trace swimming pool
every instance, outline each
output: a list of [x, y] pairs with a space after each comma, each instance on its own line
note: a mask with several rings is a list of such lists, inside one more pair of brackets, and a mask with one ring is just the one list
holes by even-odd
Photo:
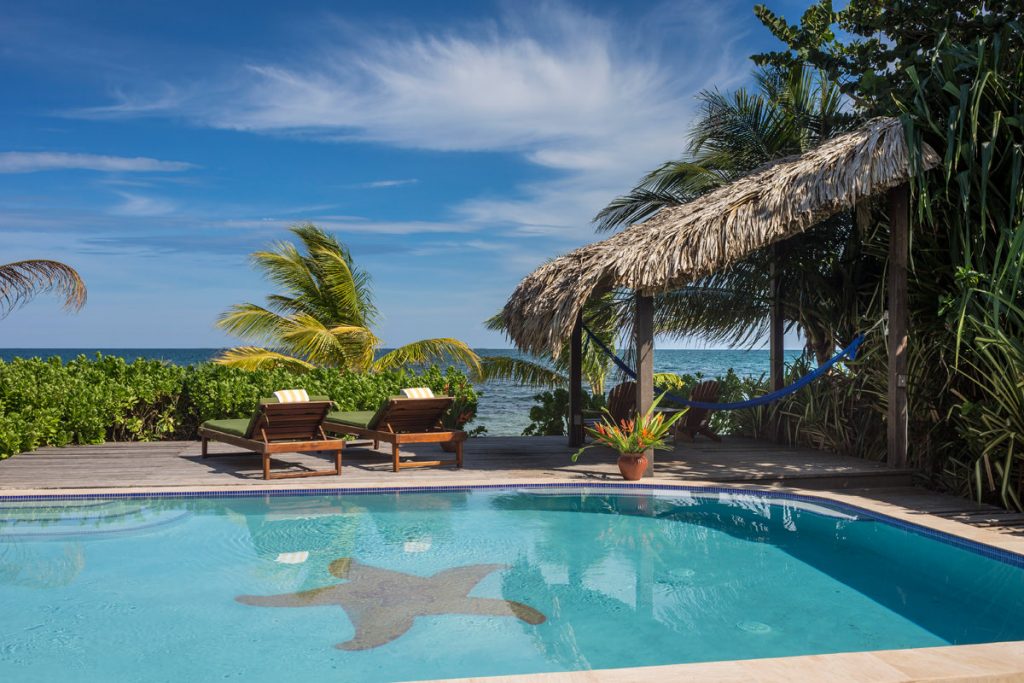
[[493, 488], [397, 493], [96, 498], [0, 501], [0, 679], [7, 681], [62, 679], [105, 681], [197, 679], [386, 681], [636, 666], [1024, 639], [1024, 569], [1021, 557], [922, 534], [856, 509], [799, 497], [730, 491], [549, 488]]

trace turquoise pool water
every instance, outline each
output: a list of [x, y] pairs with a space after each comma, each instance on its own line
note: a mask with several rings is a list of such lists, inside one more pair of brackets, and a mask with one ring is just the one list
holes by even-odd
[[220, 498], [155, 498], [61, 502], [0, 502], [0, 681], [281, 680], [388, 681], [632, 666], [1024, 639], [1024, 568], [856, 514], [855, 510], [745, 494], [643, 493], [621, 490], [543, 489]]

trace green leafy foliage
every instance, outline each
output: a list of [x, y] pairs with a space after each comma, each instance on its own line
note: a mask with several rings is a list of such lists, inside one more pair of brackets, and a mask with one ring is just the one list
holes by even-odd
[[403, 387], [428, 386], [437, 394], [455, 395], [459, 415], [449, 417], [465, 424], [476, 415], [477, 394], [466, 375], [453, 367], [443, 371], [435, 366], [418, 372], [402, 369], [376, 373], [360, 373], [323, 368], [296, 372], [281, 368], [251, 371], [208, 363], [185, 367], [141, 359], [130, 362], [118, 357], [97, 355], [94, 359], [81, 356], [65, 364], [58, 359], [19, 359], [0, 363], [0, 459], [48, 445], [91, 444], [107, 441], [148, 441], [160, 439], [195, 439], [198, 426], [207, 419], [248, 417], [261, 399], [283, 388], [306, 389], [309, 394], [330, 396], [341, 410], [375, 410], [387, 397], [399, 394]]
[[1021, 20], [1020, 2], [992, 2], [988, 0], [852, 0], [841, 10], [834, 10], [832, 0], [821, 0], [808, 7], [797, 25], [792, 25], [763, 5], [754, 6], [755, 15], [787, 48], [752, 56], [755, 63], [786, 69], [809, 64], [821, 69], [842, 84], [842, 90], [867, 114], [891, 114], [893, 101], [906, 93], [911, 81], [909, 68], [927, 69], [950, 44], [969, 45], [979, 40], [992, 41], [1009, 26]]
[[[743, 401], [767, 392], [767, 381], [762, 377], [740, 377], [730, 368], [725, 375], [708, 378], [702, 373], [686, 374], [656, 373], [654, 380], [657, 391], [667, 391], [662, 403], [666, 407], [685, 407], [675, 398], [689, 399], [694, 387], [704, 381], [713, 379], [719, 383], [719, 395], [718, 402], [725, 403]], [[711, 413], [710, 426], [716, 433], [724, 435], [734, 434], [740, 431], [744, 411], [715, 411]]]
[[[552, 390], [539, 393], [533, 396], [535, 403], [529, 411], [530, 423], [522, 432], [523, 436], [549, 436], [564, 435], [568, 434], [569, 392], [561, 387]], [[604, 398], [601, 394], [596, 396], [583, 392], [584, 411], [598, 411], [604, 407]]]
[[[910, 459], [932, 483], [973, 498], [1021, 510], [1024, 493], [1024, 343], [1024, 134], [1024, 39], [1019, 2], [994, 3], [977, 0], [852, 0], [839, 12], [822, 0], [794, 27], [762, 7], [756, 13], [786, 48], [754, 59], [781, 68], [813, 66], [841, 84], [859, 116], [888, 115], [902, 118], [913, 150], [927, 142], [943, 159], [939, 168], [914, 178], [915, 213], [909, 293], [911, 343], [909, 349]], [[776, 408], [790, 439], [871, 458], [885, 451], [886, 359], [881, 340], [864, 348], [876, 355], [812, 385]], [[883, 265], [888, 242], [884, 209], [876, 201], [871, 214], [883, 228], [863, 234], [862, 254]], [[864, 321], [878, 319], [885, 297], [884, 275], [877, 272], [869, 304], [861, 309]]]
[[[569, 394], [567, 390], [561, 388], [533, 395], [534, 404], [529, 413], [531, 422], [523, 432], [523, 436], [546, 435], [567, 435]], [[730, 368], [725, 375], [714, 378], [719, 382], [721, 402], [741, 401], [767, 392], [767, 382], [762, 378], [740, 377]], [[659, 391], [668, 391], [662, 400], [663, 407], [683, 407], [674, 397], [688, 399], [694, 386], [707, 379], [702, 373], [688, 374], [656, 373], [654, 382]], [[749, 430], [739, 411], [717, 411], [712, 413], [711, 426], [718, 434], [729, 434]], [[594, 416], [602, 411], [606, 403], [604, 395], [592, 395], [584, 392], [584, 411]]]
[[[792, 445], [801, 445], [857, 457], [880, 460], [886, 452], [886, 430], [884, 422], [884, 405], [877, 392], [879, 377], [883, 388], [886, 376], [883, 338], [877, 334], [869, 343], [872, 349], [863, 351], [857, 361], [838, 365], [829, 373], [819, 378], [809, 385], [768, 405], [732, 412], [732, 427], [735, 433], [757, 438], [776, 439]], [[814, 365], [804, 356], [786, 368], [785, 384], [790, 384], [816, 369]], [[757, 395], [769, 392], [768, 383], [762, 378], [751, 392]]]

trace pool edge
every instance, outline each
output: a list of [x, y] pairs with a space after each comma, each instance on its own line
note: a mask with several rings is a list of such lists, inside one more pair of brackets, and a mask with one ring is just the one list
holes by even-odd
[[874, 683], [908, 683], [917, 681], [971, 683], [1024, 681], [1024, 640], [993, 643], [894, 650], [884, 650], [741, 660], [734, 660], [613, 669], [431, 680], [417, 683], [573, 683], [654, 683], [684, 681], [712, 681], [716, 683], [827, 681], [834, 683], [845, 681], [870, 681]]
[[449, 484], [424, 484], [401, 482], [385, 485], [348, 485], [343, 483], [316, 487], [298, 484], [291, 486], [207, 486], [131, 487], [95, 489], [0, 489], [0, 503], [13, 502], [106, 499], [219, 497], [273, 497], [303, 495], [335, 495], [344, 493], [354, 495], [480, 490], [557, 489], [660, 491], [684, 491], [709, 494], [746, 492], [768, 498], [824, 504], [862, 516], [1024, 569], [1024, 538], [1010, 538], [1001, 533], [860, 496], [825, 490], [767, 486], [739, 482], [732, 484], [690, 482], [677, 480], [660, 482], [582, 481], [578, 479], [554, 479], [541, 481], [525, 479], [496, 482], [492, 480], [461, 481]]

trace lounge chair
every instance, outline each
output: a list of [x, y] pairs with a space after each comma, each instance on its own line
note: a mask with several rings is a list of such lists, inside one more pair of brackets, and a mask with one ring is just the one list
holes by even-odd
[[[381, 441], [392, 445], [393, 471], [415, 467], [451, 465], [461, 468], [463, 463], [463, 443], [467, 437], [464, 431], [443, 427], [442, 419], [454, 400], [449, 397], [413, 398], [403, 397], [391, 397], [376, 411], [331, 412], [323, 424], [326, 432], [372, 439], [377, 449]], [[417, 460], [402, 462], [400, 458], [400, 446], [409, 443], [454, 443], [456, 456], [454, 460]]]
[[[677, 422], [676, 437], [685, 436], [691, 441], [695, 440], [697, 434], [702, 434], [717, 442], [721, 442], [721, 438], [710, 427], [711, 409], [690, 407], [682, 421]], [[705, 381], [696, 385], [690, 395], [690, 400], [708, 403], [716, 403], [719, 399], [720, 388], [718, 381]]]
[[[306, 401], [282, 403], [274, 399], [263, 399], [251, 418], [235, 419], [209, 420], [200, 425], [199, 432], [202, 442], [202, 458], [208, 457], [208, 441], [217, 441], [235, 445], [261, 455], [263, 459], [263, 476], [264, 480], [313, 476], [341, 475], [343, 440], [328, 437], [324, 430], [324, 419], [335, 404], [327, 398], [315, 396]], [[320, 470], [271, 474], [271, 454], [294, 452], [315, 452], [328, 451], [334, 454], [335, 466], [334, 470]]]

